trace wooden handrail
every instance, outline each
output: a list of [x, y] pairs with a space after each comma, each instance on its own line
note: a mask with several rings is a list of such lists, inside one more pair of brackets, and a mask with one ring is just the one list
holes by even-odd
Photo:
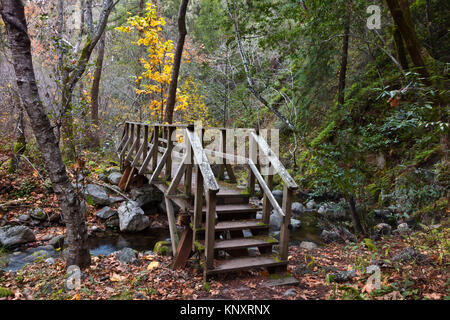
[[267, 158], [281, 178], [286, 186], [291, 190], [295, 190], [298, 189], [298, 186], [293, 179], [274, 152], [270, 148], [266, 141], [263, 137], [252, 132], [251, 135], [256, 142], [259, 146], [261, 151]]
[[209, 191], [217, 193], [219, 190], [219, 186], [214, 176], [204, 149], [200, 140], [196, 133], [192, 130], [186, 129], [185, 131], [190, 143], [195, 160], [202, 174], [204, 186], [206, 191]]

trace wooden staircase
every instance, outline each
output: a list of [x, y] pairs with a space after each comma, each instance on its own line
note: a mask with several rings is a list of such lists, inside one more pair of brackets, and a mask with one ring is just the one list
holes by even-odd
[[[121, 167], [125, 171], [122, 186], [126, 190], [133, 176], [143, 175], [164, 193], [176, 267], [183, 267], [192, 252], [198, 252], [203, 256], [204, 276], [249, 269], [265, 267], [271, 272], [286, 271], [289, 239], [289, 230], [292, 193], [297, 186], [266, 141], [259, 133], [252, 129], [246, 129], [249, 140], [249, 157], [229, 152], [230, 134], [229, 129], [221, 128], [196, 128], [184, 125], [175, 125], [147, 124], [126, 122], [121, 139], [117, 146], [117, 151], [121, 161]], [[248, 190], [242, 192], [236, 188], [236, 178], [232, 167], [236, 162], [248, 168]], [[173, 203], [177, 204], [183, 212], [189, 215], [190, 221], [180, 239], [177, 233]], [[282, 217], [282, 223], [279, 241], [269, 236], [269, 220], [272, 209]], [[283, 203], [281, 208], [271, 193], [273, 174], [278, 174], [284, 183]], [[215, 135], [215, 139], [220, 141], [220, 152], [214, 149], [205, 148], [205, 130], [212, 130]], [[263, 194], [263, 207], [252, 206], [249, 196], [255, 194], [255, 183], [258, 183]], [[221, 159], [220, 169], [216, 177], [211, 169], [210, 162], [212, 157]], [[271, 167], [272, 173], [263, 177], [261, 167], [264, 163]], [[229, 178], [228, 184], [216, 181], [224, 179], [225, 170]], [[256, 219], [257, 211], [262, 211], [262, 219]], [[232, 136], [232, 148], [237, 143]]]

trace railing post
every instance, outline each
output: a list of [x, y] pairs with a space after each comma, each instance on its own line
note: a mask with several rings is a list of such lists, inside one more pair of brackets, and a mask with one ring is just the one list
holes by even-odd
[[136, 135], [136, 141], [138, 141], [138, 144], [137, 142], [135, 148], [136, 156], [138, 152], [140, 147], [141, 133], [141, 124], [137, 124]]
[[192, 226], [193, 224], [193, 250], [195, 250], [195, 243], [197, 236], [197, 231], [200, 227], [201, 229], [202, 221], [203, 196], [203, 191], [204, 187], [202, 174], [198, 165], [197, 164], [195, 172], [195, 180], [196, 184], [195, 187], [194, 210], [194, 216]]
[[[129, 135], [129, 123], [125, 123], [124, 134], [123, 138], [122, 136], [122, 141], [128, 141]], [[120, 171], [123, 172], [124, 170], [124, 157], [121, 153], [120, 155]], [[120, 144], [119, 147], [122, 147]], [[119, 148], [118, 151], [121, 151]]]
[[291, 218], [291, 214], [292, 200], [293, 191], [285, 185], [283, 192], [283, 201], [282, 208], [285, 215], [282, 220], [280, 236], [280, 256], [281, 260], [287, 260], [288, 255], [289, 237], [289, 227]]
[[[191, 195], [192, 180], [192, 176], [193, 158], [192, 147], [189, 142], [188, 138], [186, 137], [185, 141], [187, 156], [187, 161], [188, 161], [184, 178], [184, 193], [189, 196]], [[190, 128], [185, 129], [190, 131]]]
[[174, 144], [174, 143], [172, 140], [172, 136], [175, 129], [174, 127], [169, 127], [168, 130], [168, 135], [166, 139], [167, 139], [168, 143], [167, 142], [167, 147], [169, 151], [169, 154], [166, 162], [165, 173], [166, 177], [164, 178], [168, 181], [172, 180], [171, 179], [172, 171], [172, 152]]
[[216, 193], [210, 190], [206, 191], [206, 219], [205, 242], [205, 257], [206, 269], [212, 269], [214, 266], [214, 257], [215, 235], [215, 225], [216, 203]]
[[151, 168], [152, 172], [154, 171], [157, 165], [158, 154], [159, 136], [159, 126], [155, 125], [154, 128], [154, 132], [153, 143], [155, 147], [155, 151], [153, 154], [152, 164]]
[[[263, 223], [268, 224], [269, 224], [270, 220], [270, 216], [272, 207], [268, 198], [266, 194], [264, 192], [263, 203], [263, 210], [262, 217]], [[271, 190], [272, 190], [273, 179], [273, 175], [269, 173], [265, 177], [265, 181], [270, 191]]]
[[[257, 158], [257, 145], [253, 138], [251, 134], [249, 136], [249, 158], [256, 164], [254, 165], [258, 165]], [[251, 196], [255, 193], [255, 176], [252, 170], [249, 167], [248, 176], [248, 188]]]
[[144, 133], [143, 144], [142, 161], [146, 158], [148, 150], [148, 137], [149, 129], [148, 125], [144, 125]]

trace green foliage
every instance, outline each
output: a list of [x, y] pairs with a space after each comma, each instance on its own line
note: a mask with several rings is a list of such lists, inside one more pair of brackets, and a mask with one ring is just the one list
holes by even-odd
[[7, 288], [0, 287], [0, 298], [4, 298], [6, 297], [13, 296], [13, 294], [11, 290]]

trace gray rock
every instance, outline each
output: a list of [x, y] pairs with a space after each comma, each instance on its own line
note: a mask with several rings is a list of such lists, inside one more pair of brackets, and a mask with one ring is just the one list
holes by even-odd
[[326, 213], [327, 209], [326, 206], [322, 205], [321, 205], [318, 210], [318, 212], [317, 210], [318, 214], [322, 214]]
[[104, 182], [108, 182], [108, 176], [103, 173], [99, 173], [101, 174], [98, 174], [98, 178], [102, 181]]
[[377, 235], [390, 235], [392, 231], [392, 227], [388, 224], [384, 223], [380, 223], [375, 226], [375, 231]]
[[406, 262], [411, 260], [417, 257], [418, 256], [418, 252], [412, 247], [408, 247], [404, 249], [399, 253], [394, 256], [393, 256], [392, 260], [398, 262]]
[[119, 202], [125, 201], [126, 200], [122, 197], [118, 196], [110, 196], [109, 199], [109, 204], [113, 204]]
[[140, 263], [137, 254], [133, 249], [126, 247], [121, 250], [116, 252], [115, 255], [120, 262], [130, 264], [139, 265]]
[[18, 219], [23, 222], [30, 220], [30, 216], [25, 214], [22, 214], [18, 216]]
[[120, 168], [115, 166], [114, 167], [110, 167], [107, 172], [109, 174], [113, 173], [114, 172], [120, 173]]
[[118, 217], [112, 217], [106, 221], [105, 226], [108, 228], [114, 229], [119, 227], [120, 225], [120, 221]]
[[117, 215], [117, 211], [113, 209], [108, 206], [104, 207], [96, 212], [96, 216], [102, 219], [107, 219], [115, 215]]
[[137, 202], [132, 201], [129, 201], [122, 203], [118, 210], [120, 225], [119, 223], [120, 231], [135, 232], [141, 231], [147, 228], [150, 224], [149, 218], [145, 215], [143, 210], [139, 207]]
[[313, 200], [311, 200], [307, 202], [306, 207], [309, 209], [315, 209], [317, 206], [316, 202]]
[[153, 202], [159, 202], [163, 200], [163, 195], [157, 188], [152, 185], [147, 184], [142, 187], [138, 188], [133, 188], [130, 193], [131, 197], [131, 199], [135, 201], [139, 207], [145, 206], [147, 204]]
[[40, 239], [43, 241], [48, 241], [52, 239], [54, 237], [50, 234], [46, 235]]
[[296, 275], [314, 274], [317, 273], [313, 271], [309, 268], [308, 268], [306, 264], [301, 264], [297, 266], [296, 266], [292, 273]]
[[323, 230], [320, 236], [322, 240], [326, 243], [339, 242], [343, 242], [343, 241], [338, 232], [334, 231]]
[[272, 193], [274, 197], [280, 205], [282, 203], [283, 193], [283, 191], [281, 190], [273, 190]]
[[285, 297], [295, 297], [297, 295], [297, 291], [296, 290], [291, 288], [292, 289], [288, 289], [284, 294]]
[[294, 229], [298, 229], [301, 228], [301, 221], [296, 219], [291, 218], [290, 223]]
[[333, 281], [339, 283], [350, 281], [353, 278], [357, 276], [356, 270], [352, 270], [354, 269], [347, 271], [343, 271], [332, 274], [333, 276]]
[[48, 217], [47, 216], [44, 211], [40, 208], [37, 208], [30, 210], [29, 213], [32, 218], [39, 220], [44, 220]]
[[386, 218], [392, 214], [390, 210], [381, 209], [379, 210], [374, 210], [375, 216], [381, 218]]
[[269, 226], [271, 230], [280, 230], [282, 221], [281, 217], [274, 211], [273, 210], [271, 216], [270, 214], [270, 219]]
[[293, 215], [299, 215], [305, 212], [305, 208], [302, 203], [298, 202], [294, 202], [293, 201], [291, 210]]
[[299, 247], [307, 250], [313, 250], [317, 248], [318, 247], [317, 244], [316, 244], [312, 242], [307, 241], [303, 241], [301, 242]]
[[62, 248], [64, 245], [64, 235], [62, 234], [57, 236], [56, 236], [52, 238], [49, 242], [49, 245], [53, 246], [55, 249], [58, 248]]
[[118, 185], [122, 177], [122, 174], [119, 172], [111, 172], [113, 173], [109, 174], [108, 179], [109, 182], [114, 185]]
[[405, 233], [409, 231], [410, 229], [407, 223], [402, 223], [398, 225], [397, 228], [396, 232], [401, 233]]
[[93, 184], [88, 184], [84, 190], [83, 191], [86, 200], [92, 199], [91, 200], [97, 205], [108, 205], [109, 203], [109, 197], [104, 188], [100, 186]]
[[7, 226], [0, 228], [0, 243], [5, 247], [9, 246], [13, 246], [30, 242], [35, 241], [35, 236], [33, 232], [29, 228], [25, 226], [16, 226], [12, 227]]
[[49, 257], [51, 258], [47, 258], [45, 261], [48, 265], [52, 265], [56, 262], [55, 258]]

